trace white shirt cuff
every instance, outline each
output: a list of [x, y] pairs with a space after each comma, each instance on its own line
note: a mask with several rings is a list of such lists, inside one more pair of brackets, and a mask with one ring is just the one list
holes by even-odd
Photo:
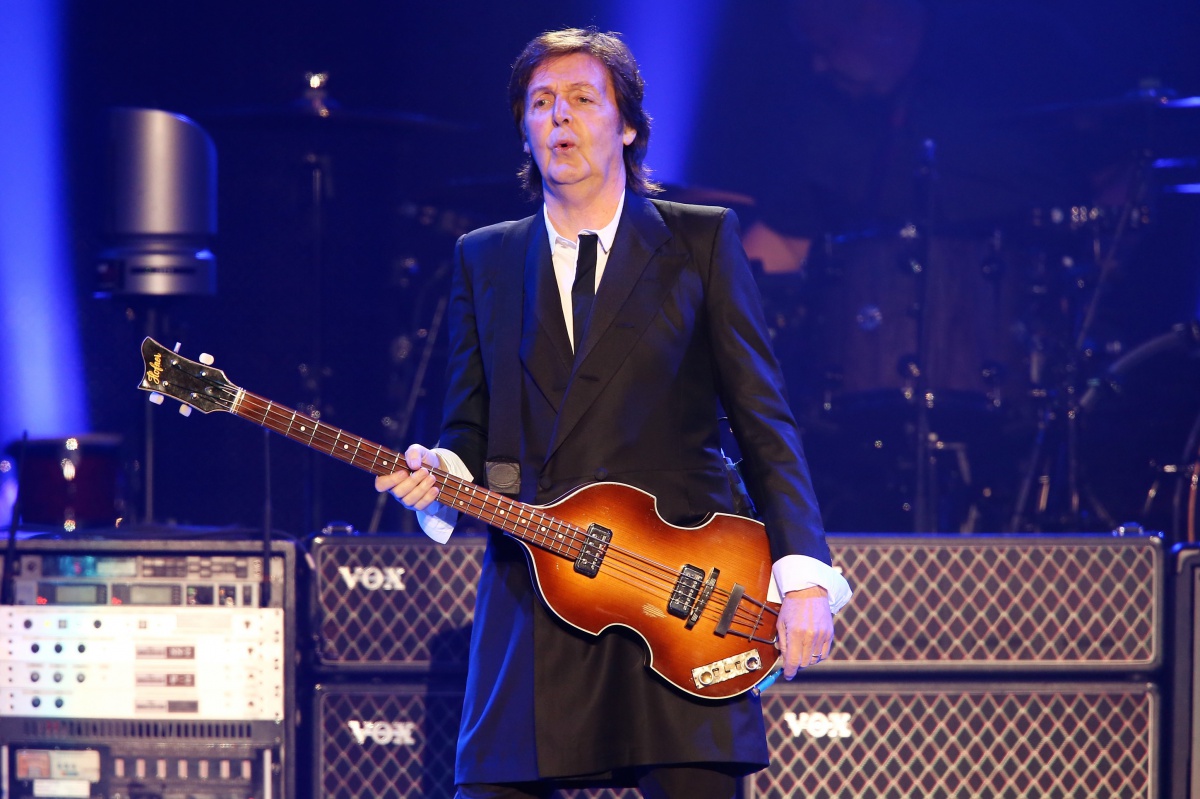
[[801, 555], [788, 555], [775, 562], [772, 568], [772, 577], [768, 591], [768, 601], [782, 602], [782, 595], [790, 591], [817, 586], [824, 588], [829, 596], [830, 612], [836, 613], [850, 601], [852, 590], [840, 570], [812, 557]]
[[[418, 523], [427, 536], [440, 544], [447, 543], [457, 522], [458, 512], [453, 508], [435, 501], [425, 511], [416, 511]], [[432, 452], [437, 455], [442, 469], [452, 475], [467, 481], [472, 481], [473, 477], [459, 456], [447, 449], [433, 448]]]

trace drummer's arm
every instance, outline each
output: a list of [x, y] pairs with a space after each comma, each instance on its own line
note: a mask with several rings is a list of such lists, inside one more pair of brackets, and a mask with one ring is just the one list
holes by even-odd
[[761, 263], [764, 274], [802, 272], [811, 248], [812, 239], [784, 235], [760, 221], [755, 221], [742, 236], [743, 244], [749, 259]]

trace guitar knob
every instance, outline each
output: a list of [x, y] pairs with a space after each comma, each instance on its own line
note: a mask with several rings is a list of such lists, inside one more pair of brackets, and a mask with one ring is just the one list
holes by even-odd
[[192, 411], [191, 406], [185, 405], [180, 405], [179, 410], [180, 414], [185, 417], [189, 417]]
[[214, 362], [214, 358], [211, 354], [205, 353], [201, 353], [198, 357], [199, 362], [205, 365], [212, 365]]
[[164, 395], [160, 393], [156, 392], [151, 392], [148, 398], [150, 402], [154, 404], [159, 405], [163, 404], [164, 399]]

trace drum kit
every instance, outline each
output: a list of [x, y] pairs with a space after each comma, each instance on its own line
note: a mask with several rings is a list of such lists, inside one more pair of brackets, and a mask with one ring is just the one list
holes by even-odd
[[[933, 532], [1110, 530], [1138, 525], [1194, 541], [1200, 479], [1200, 324], [1187, 317], [1168, 319], [1146, 336], [1111, 322], [1130, 276], [1137, 243], [1169, 228], [1161, 209], [1175, 198], [1193, 229], [1200, 214], [1191, 195], [1200, 184], [1196, 157], [1186, 144], [1177, 152], [1139, 150], [1138, 179], [1122, 201], [1029, 209], [1024, 218], [950, 232], [929, 219], [887, 227], [831, 232], [813, 243], [801, 273], [761, 275], [765, 309], [799, 420], [828, 530]], [[407, 309], [421, 319], [414, 330], [395, 330], [394, 373], [385, 392], [396, 411], [385, 415], [381, 440], [399, 444], [424, 424], [418, 399], [437, 391], [429, 361], [440, 338], [442, 270], [419, 266], [448, 256], [453, 236], [488, 220], [479, 199], [497, 195], [490, 205], [517, 208], [517, 194], [505, 175], [502, 195], [472, 185], [445, 188], [446, 202], [398, 202], [389, 194], [378, 204], [394, 206], [422, 251], [391, 272], [406, 297], [425, 297]], [[303, 142], [360, 141], [365, 134], [409, 141], [415, 132], [464, 133], [449, 123], [409, 114], [355, 114], [329, 100], [323, 76], [313, 75], [302, 101], [282, 109], [228, 110], [208, 116], [214, 129], [279, 142], [284, 131]], [[301, 163], [313, 234], [280, 262], [303, 263], [309, 247], [314, 286], [322, 284], [337, 222], [330, 169], [315, 155]], [[1179, 98], [1157, 91], [1109, 102], [1032, 110], [1028, 117], [1038, 124], [1070, 114], [1150, 113], [1200, 107], [1200, 98]], [[674, 186], [667, 199], [743, 208], [755, 199], [730, 191]], [[345, 174], [359, 162], [342, 157], [341, 192], [354, 185]], [[338, 342], [320, 341], [311, 347], [318, 355], [342, 348]], [[473, 199], [470, 209], [454, 199], [465, 193]]]
[[[983, 223], [965, 233], [931, 220], [828, 234], [814, 244], [791, 293], [779, 291], [780, 275], [764, 275], [764, 298], [799, 417], [827, 528], [840, 531], [1047, 532], [1154, 529], [1176, 540], [1196, 540], [1196, 502], [1200, 487], [1200, 326], [1194, 317], [1195, 231], [1200, 209], [1192, 205], [1198, 159], [1187, 151], [1166, 157], [1158, 149], [1142, 145], [1116, 204], [1095, 202], [1031, 209], [1021, 217]], [[1064, 114], [1141, 114], [1200, 107], [1200, 100], [1154, 90], [1111, 101], [1033, 110], [1028, 117], [1042, 121]], [[1139, 280], [1160, 282], [1155, 292], [1192, 295], [1192, 302], [1136, 346], [1151, 309], [1138, 307], [1147, 292], [1131, 289]], [[1148, 257], [1174, 259], [1173, 274], [1162, 277], [1142, 263]]]

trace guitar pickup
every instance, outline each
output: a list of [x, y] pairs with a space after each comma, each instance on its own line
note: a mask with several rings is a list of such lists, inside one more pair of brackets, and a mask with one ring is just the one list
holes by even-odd
[[585, 532], [579, 555], [574, 562], [574, 571], [592, 579], [597, 575], [606, 553], [612, 537], [611, 531], [596, 524], [591, 524]]
[[704, 578], [704, 571], [690, 564], [685, 564], [681, 570], [670, 597], [668, 604], [668, 611], [671, 616], [687, 619], [699, 595]]

